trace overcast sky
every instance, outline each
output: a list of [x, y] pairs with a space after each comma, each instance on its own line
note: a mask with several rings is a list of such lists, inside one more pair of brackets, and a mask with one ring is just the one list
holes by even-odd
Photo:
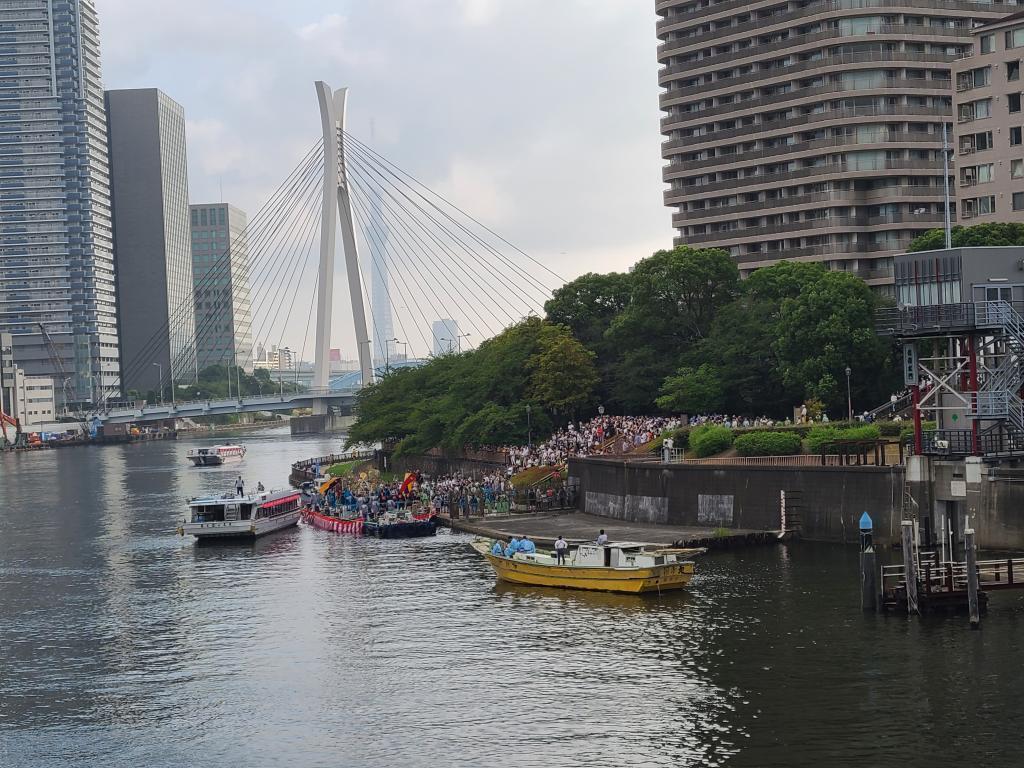
[[[621, 270], [671, 242], [670, 218], [662, 199], [655, 23], [652, 0], [206, 0], [99, 0], [105, 88], [159, 87], [183, 106], [187, 117], [190, 198], [195, 202], [224, 199], [254, 214], [319, 135], [319, 114], [312, 82], [323, 78], [335, 87], [350, 86], [350, 131], [567, 279], [589, 271]], [[352, 352], [347, 303], [336, 302], [335, 343]], [[303, 330], [288, 329], [290, 345]], [[335, 296], [348, 295], [342, 283]]]

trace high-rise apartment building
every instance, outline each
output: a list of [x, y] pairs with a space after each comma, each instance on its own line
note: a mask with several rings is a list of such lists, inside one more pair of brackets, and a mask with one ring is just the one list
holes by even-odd
[[158, 88], [107, 91], [106, 96], [112, 187], [113, 218], [123, 385], [126, 390], [149, 391], [171, 382], [194, 381], [196, 372], [192, 260], [190, 236], [184, 109]]
[[461, 352], [461, 339], [458, 322], [453, 319], [440, 319], [432, 323], [432, 334], [434, 345], [433, 355], [438, 356], [455, 352]]
[[782, 259], [821, 260], [833, 268], [850, 270], [876, 285], [892, 285], [892, 259], [915, 235], [942, 224], [944, 212], [943, 129], [952, 119], [952, 65], [969, 49], [974, 26], [1006, 15], [1016, 3], [954, 0], [869, 0], [774, 0], [656, 0], [663, 112], [665, 201], [673, 210], [677, 244], [729, 249], [744, 274]]
[[253, 367], [252, 317], [249, 290], [249, 264], [246, 233], [247, 217], [244, 211], [229, 203], [191, 205], [191, 240], [194, 293], [196, 346], [200, 370], [212, 365], [238, 365], [251, 373]]
[[0, 329], [12, 335], [16, 363], [29, 375], [55, 378], [61, 400], [95, 401], [120, 389], [119, 354], [106, 121], [101, 80], [98, 18], [93, 0], [5, 0], [0, 6]]
[[1018, 13], [974, 30], [971, 55], [960, 60], [954, 66], [955, 96], [955, 147], [957, 155], [956, 183], [960, 224], [976, 224], [990, 221], [1024, 223], [1024, 110], [1021, 105], [1024, 82], [1021, 78], [1021, 69], [1024, 58], [1024, 13]]

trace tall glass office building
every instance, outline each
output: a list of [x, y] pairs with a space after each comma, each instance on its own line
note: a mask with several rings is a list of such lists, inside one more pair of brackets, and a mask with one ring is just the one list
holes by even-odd
[[0, 5], [0, 330], [13, 334], [15, 362], [29, 374], [55, 377], [59, 400], [93, 401], [119, 389], [119, 361], [106, 125], [100, 67], [98, 18], [93, 0], [5, 0]]

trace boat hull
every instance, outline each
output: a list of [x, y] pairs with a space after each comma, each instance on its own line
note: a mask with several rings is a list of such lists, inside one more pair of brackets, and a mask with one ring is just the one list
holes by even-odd
[[500, 557], [491, 553], [486, 545], [473, 544], [475, 550], [483, 554], [494, 569], [498, 579], [510, 583], [545, 587], [633, 594], [667, 591], [686, 588], [693, 575], [695, 563], [687, 561], [649, 567], [629, 568], [589, 567], [565, 565], [549, 565]]
[[183, 534], [192, 535], [201, 540], [240, 539], [254, 539], [264, 535], [296, 525], [298, 521], [300, 512], [296, 511], [272, 517], [253, 520], [231, 521], [221, 521], [198, 523], [183, 523], [181, 530]]
[[363, 526], [363, 534], [384, 539], [401, 539], [427, 537], [436, 535], [437, 527], [436, 519], [432, 517], [426, 520], [387, 524], [381, 524], [374, 521], [366, 521]]
[[362, 535], [364, 523], [363, 518], [346, 519], [322, 514], [307, 508], [302, 511], [301, 516], [304, 523], [318, 529], [338, 533], [346, 533], [356, 535]]

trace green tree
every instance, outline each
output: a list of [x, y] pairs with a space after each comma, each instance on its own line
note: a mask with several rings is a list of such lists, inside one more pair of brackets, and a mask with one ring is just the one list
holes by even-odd
[[878, 298], [864, 282], [845, 272], [823, 272], [817, 279], [806, 284], [797, 296], [782, 299], [774, 348], [784, 384], [794, 391], [801, 391], [804, 398], [817, 397], [834, 411], [843, 411], [846, 399], [845, 367], [849, 366], [856, 374], [851, 379], [855, 404], [876, 405], [893, 390], [895, 369], [892, 363], [892, 349], [875, 334], [873, 317]]
[[721, 411], [725, 403], [725, 389], [717, 369], [709, 363], [704, 363], [696, 368], [683, 366], [673, 375], [666, 378], [660, 389], [661, 394], [656, 401], [657, 406], [664, 410], [677, 413], [711, 413]]
[[[1024, 245], [1024, 224], [1008, 223], [987, 223], [970, 226], [954, 226], [951, 230], [951, 247], [971, 247]], [[943, 228], [930, 230], [911, 241], [907, 251], [914, 252], [945, 249], [945, 233]]]
[[565, 326], [548, 325], [542, 338], [542, 351], [531, 360], [530, 397], [554, 415], [575, 416], [580, 410], [593, 403], [595, 391], [599, 378], [594, 362], [596, 355], [574, 338]]

